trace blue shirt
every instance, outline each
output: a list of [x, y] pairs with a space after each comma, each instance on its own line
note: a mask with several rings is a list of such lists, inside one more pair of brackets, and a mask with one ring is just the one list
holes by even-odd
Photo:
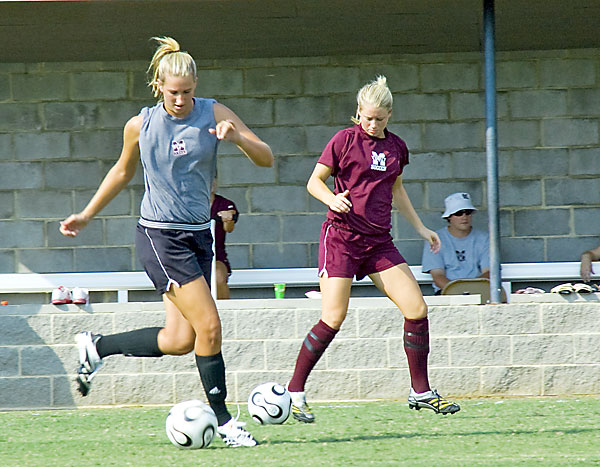
[[[444, 270], [447, 278], [451, 280], [470, 278], [475, 278], [481, 275], [483, 270], [489, 268], [489, 237], [487, 233], [474, 228], [466, 237], [460, 238], [453, 236], [446, 227], [437, 231], [441, 241], [441, 247], [438, 253], [431, 253], [429, 243], [425, 242], [422, 259], [422, 272], [427, 273], [434, 269]], [[441, 290], [434, 283], [433, 285], [435, 291]]]

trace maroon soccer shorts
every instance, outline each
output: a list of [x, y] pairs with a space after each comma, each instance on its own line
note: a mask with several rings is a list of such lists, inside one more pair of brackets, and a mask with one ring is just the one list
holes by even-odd
[[319, 276], [351, 278], [355, 276], [358, 281], [370, 274], [380, 272], [406, 262], [393, 243], [392, 238], [388, 233], [379, 236], [363, 235], [337, 227], [326, 221], [322, 226], [319, 247]]

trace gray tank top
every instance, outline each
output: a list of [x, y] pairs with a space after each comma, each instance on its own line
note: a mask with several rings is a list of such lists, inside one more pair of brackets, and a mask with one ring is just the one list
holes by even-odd
[[145, 191], [141, 205], [141, 218], [139, 223], [146, 227], [179, 229], [184, 230], [203, 230], [210, 227], [210, 197], [212, 182], [215, 176], [218, 139], [207, 130], [216, 126], [213, 109], [214, 99], [194, 98], [194, 110], [182, 120], [171, 115], [164, 109], [162, 101], [150, 108], [145, 106], [140, 113], [143, 118], [139, 139], [140, 156], [144, 171]]

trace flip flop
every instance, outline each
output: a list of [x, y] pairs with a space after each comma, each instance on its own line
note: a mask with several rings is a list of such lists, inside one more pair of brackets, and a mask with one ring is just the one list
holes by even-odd
[[554, 287], [550, 290], [551, 293], [568, 294], [569, 294], [576, 291], [571, 283], [565, 283]]
[[583, 294], [586, 294], [596, 292], [594, 291], [598, 290], [589, 285], [584, 283], [577, 283], [572, 285], [575, 292]]

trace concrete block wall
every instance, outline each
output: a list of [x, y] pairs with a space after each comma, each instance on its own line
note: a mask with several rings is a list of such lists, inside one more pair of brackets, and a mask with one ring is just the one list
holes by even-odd
[[[355, 92], [364, 82], [385, 73], [396, 98], [390, 128], [406, 140], [413, 156], [403, 178], [414, 205], [428, 227], [442, 228], [443, 197], [454, 191], [470, 191], [480, 211], [474, 218], [477, 226], [486, 229], [486, 173], [483, 69], [481, 53], [456, 53], [448, 54], [309, 57], [232, 60], [206, 60], [199, 62], [198, 95], [215, 97], [238, 113], [273, 149], [277, 160], [271, 169], [254, 167], [232, 145], [221, 144], [219, 157], [220, 193], [235, 200], [242, 214], [235, 232], [228, 237], [230, 259], [234, 267], [304, 267], [316, 265], [318, 232], [326, 209], [306, 193], [304, 185], [324, 145], [336, 131], [348, 125], [355, 110]], [[145, 62], [85, 62], [73, 63], [0, 63], [0, 272], [48, 272], [140, 269], [133, 248], [133, 231], [143, 187], [141, 169], [131, 184], [74, 240], [58, 234], [58, 221], [85, 205], [120, 152], [123, 124], [143, 106], [154, 102], [145, 84]], [[498, 53], [497, 65], [502, 262], [576, 260], [581, 251], [597, 245], [600, 161], [596, 154], [600, 136], [600, 55], [596, 49]], [[410, 264], [420, 264], [422, 243], [398, 213], [394, 214], [394, 239]]]
[[[430, 306], [431, 350], [429, 361], [431, 383], [445, 395], [456, 397], [565, 395], [600, 394], [600, 303], [586, 301], [565, 303], [520, 303], [491, 306]], [[163, 324], [165, 317], [160, 303], [117, 303], [87, 306], [15, 305], [1, 308], [0, 319], [0, 409], [157, 404], [171, 404], [187, 399], [204, 397], [192, 354], [177, 357], [145, 358], [110, 356], [95, 378], [92, 392], [85, 398], [79, 397], [73, 381], [78, 362], [73, 336], [84, 329], [107, 334]], [[343, 327], [309, 378], [307, 389], [311, 400], [344, 400], [405, 399], [410, 383], [403, 343], [403, 321], [399, 312], [387, 299], [356, 298], [351, 300], [350, 309]], [[267, 300], [234, 300], [219, 303], [223, 327], [223, 351], [227, 370], [229, 402], [245, 402], [250, 391], [257, 384], [268, 381], [286, 382], [292, 374], [298, 350], [306, 334], [320, 316], [320, 301], [305, 299]]]

